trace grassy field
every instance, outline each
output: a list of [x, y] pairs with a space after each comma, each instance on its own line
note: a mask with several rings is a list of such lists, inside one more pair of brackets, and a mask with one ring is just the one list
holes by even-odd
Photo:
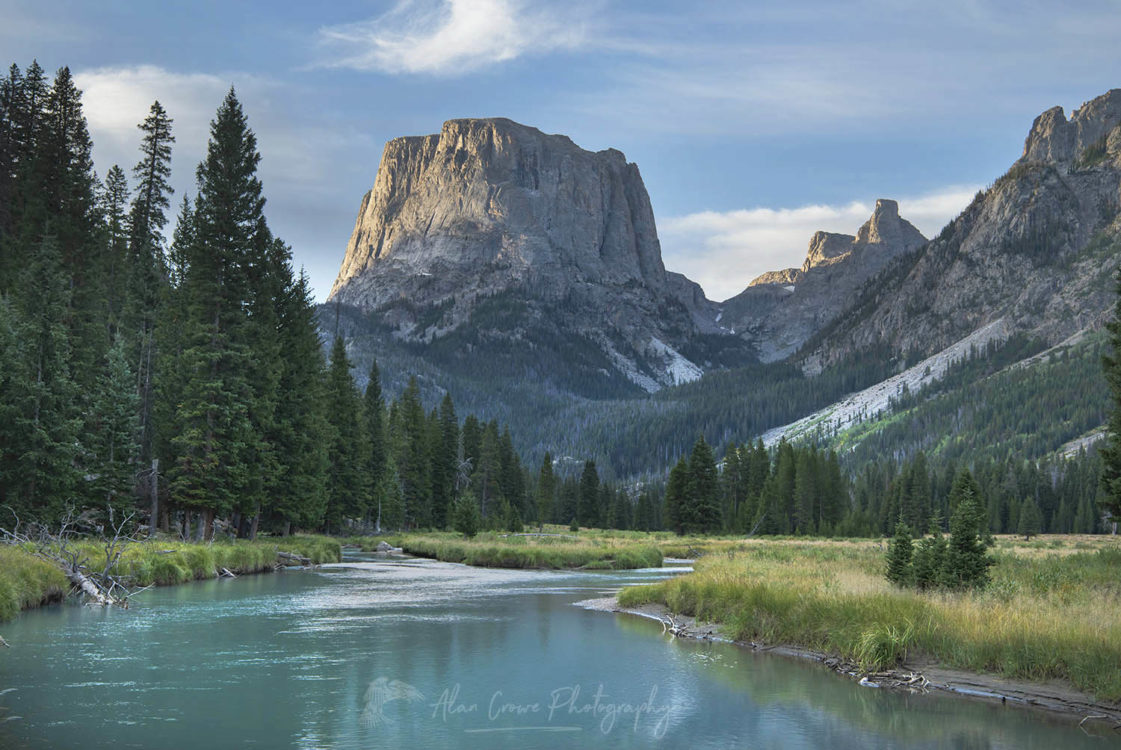
[[[309, 558], [315, 564], [341, 560], [341, 547], [338, 541], [326, 537], [297, 535], [283, 538], [265, 538], [254, 541], [219, 541], [209, 544], [154, 540], [129, 545], [121, 559], [118, 571], [138, 586], [175, 584], [215, 577], [220, 567], [238, 574], [255, 573], [273, 569], [278, 560], [278, 550]], [[69, 583], [59, 569], [18, 547], [4, 546], [0, 548], [0, 620], [8, 619], [23, 609], [59, 598], [69, 589]], [[104, 559], [104, 546], [91, 542], [78, 545], [92, 569], [98, 569]]]
[[1032, 680], [1064, 679], [1101, 700], [1121, 701], [1121, 538], [1095, 536], [1053, 536], [1026, 541], [1010, 537], [998, 538], [990, 587], [971, 593], [922, 593], [896, 588], [883, 579], [885, 543], [877, 541], [775, 540], [723, 541], [720, 552], [698, 559], [694, 573], [653, 585], [624, 589], [619, 598], [624, 607], [656, 602], [675, 612], [722, 624], [730, 636], [739, 640], [799, 646], [840, 655], [874, 672], [905, 660], [931, 660], [947, 667]]
[[468, 540], [458, 534], [438, 532], [406, 535], [388, 540], [413, 555], [483, 567], [554, 569], [619, 570], [662, 566], [663, 552], [647, 534], [628, 537], [585, 531], [573, 534], [565, 530], [546, 530], [558, 536], [514, 536], [496, 532], [484, 532]]

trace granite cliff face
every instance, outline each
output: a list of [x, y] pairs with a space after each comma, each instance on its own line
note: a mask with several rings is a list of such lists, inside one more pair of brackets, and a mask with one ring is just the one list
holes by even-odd
[[703, 366], [681, 354], [698, 334], [719, 332], [707, 322], [713, 313], [700, 288], [685, 278], [665, 271], [650, 203], [638, 169], [614, 148], [594, 153], [581, 149], [565, 136], [550, 135], [505, 119], [448, 120], [439, 134], [395, 139], [387, 143], [373, 188], [364, 198], [330, 301], [367, 311], [399, 341], [428, 343], [456, 334], [527, 347], [559, 346], [562, 338], [583, 352], [581, 367], [612, 371], [648, 391], [699, 377]]
[[820, 231], [813, 235], [802, 267], [767, 273], [753, 280], [745, 291], [723, 303], [721, 323], [755, 345], [763, 361], [781, 360], [792, 355], [812, 336], [832, 322], [853, 303], [861, 287], [899, 256], [912, 252], [926, 243], [926, 238], [912, 225], [900, 217], [896, 200], [877, 200], [874, 213], [854, 236]]
[[988, 189], [979, 193], [969, 207], [918, 253], [902, 258], [866, 289], [850, 311], [837, 319], [805, 361], [809, 371], [885, 342], [896, 352], [929, 355], [998, 320], [1007, 334], [1020, 333], [1054, 344], [1085, 328], [1100, 325], [1108, 316], [1115, 298], [1113, 286], [1121, 248], [1121, 89], [1115, 89], [1085, 104], [1068, 119], [1058, 106], [1036, 117], [1019, 160]]

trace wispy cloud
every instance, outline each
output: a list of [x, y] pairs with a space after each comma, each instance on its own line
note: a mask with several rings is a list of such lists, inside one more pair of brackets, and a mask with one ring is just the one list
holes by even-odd
[[[701, 284], [709, 298], [722, 300], [739, 293], [750, 281], [763, 272], [802, 265], [810, 236], [818, 230], [853, 234], [873, 212], [875, 201], [858, 200], [842, 205], [810, 205], [792, 208], [753, 208], [723, 212], [705, 211], [659, 221], [659, 232], [667, 267], [683, 273]], [[975, 186], [953, 186], [912, 198], [900, 199], [900, 214], [930, 238], [966, 206], [979, 188]]]
[[402, 0], [392, 10], [374, 19], [323, 28], [319, 32], [319, 41], [327, 54], [323, 66], [392, 73], [415, 73], [441, 75], [455, 75], [529, 55], [579, 47], [587, 41], [587, 31], [576, 5], [563, 12], [555, 5], [517, 0]]

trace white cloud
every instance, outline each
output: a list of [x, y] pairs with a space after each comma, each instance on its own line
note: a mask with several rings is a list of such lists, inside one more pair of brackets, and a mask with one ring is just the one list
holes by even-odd
[[[659, 232], [667, 268], [680, 272], [700, 283], [709, 297], [718, 300], [726, 299], [742, 291], [752, 279], [764, 272], [802, 265], [810, 237], [818, 230], [854, 234], [874, 210], [874, 201], [860, 200], [841, 205], [810, 205], [793, 208], [755, 208], [720, 212], [708, 211], [659, 220]], [[900, 199], [900, 214], [929, 238], [936, 234], [967, 205], [979, 188], [975, 186], [953, 186], [910, 199]]]
[[323, 63], [329, 67], [343, 67], [366, 71], [454, 75], [524, 56], [580, 47], [586, 40], [586, 29], [571, 6], [565, 16], [559, 15], [556, 7], [524, 0], [401, 0], [391, 11], [375, 19], [324, 28], [319, 31], [319, 41], [331, 57]]

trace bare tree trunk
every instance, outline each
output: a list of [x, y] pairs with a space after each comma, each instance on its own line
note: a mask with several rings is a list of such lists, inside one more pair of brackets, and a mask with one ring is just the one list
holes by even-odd
[[283, 536], [287, 537], [291, 535], [292, 529], [292, 524], [290, 520], [287, 520], [284, 527]]
[[204, 537], [205, 541], [209, 542], [213, 540], [214, 522], [215, 513], [213, 509], [207, 509], [204, 514], [205, 520], [205, 533]]
[[249, 538], [251, 541], [255, 540], [258, 532], [261, 511], [260, 502], [258, 500], [250, 525], [249, 534]]
[[149, 531], [149, 537], [154, 537], [156, 533], [159, 519], [158, 475], [159, 458], [152, 459], [150, 486], [150, 508]]

